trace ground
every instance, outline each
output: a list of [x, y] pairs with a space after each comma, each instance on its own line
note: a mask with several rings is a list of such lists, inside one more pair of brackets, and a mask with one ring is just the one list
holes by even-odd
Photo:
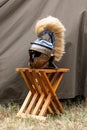
[[47, 115], [47, 117], [45, 121], [41, 121], [36, 119], [30, 118], [17, 118], [16, 115], [20, 108], [20, 105], [13, 103], [11, 103], [7, 105], [0, 105], [0, 130], [18, 130], [16, 129], [21, 130], [39, 130], [37, 129], [46, 130], [87, 130], [87, 102], [83, 101], [85, 100], [81, 98], [78, 98], [74, 100], [66, 100], [62, 101], [63, 106], [65, 110], [65, 112], [64, 114], [60, 114], [59, 112], [59, 114], [55, 116], [49, 115]]

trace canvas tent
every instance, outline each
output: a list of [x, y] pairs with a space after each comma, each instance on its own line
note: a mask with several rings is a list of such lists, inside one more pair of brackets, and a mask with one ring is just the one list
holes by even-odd
[[60, 67], [70, 68], [70, 72], [66, 74], [65, 75], [60, 85], [59, 89], [57, 93], [58, 93], [59, 98], [64, 99], [69, 98], [73, 98], [78, 95], [83, 95], [81, 96], [87, 97], [87, 43], [87, 12], [86, 14], [87, 6], [87, 0], [42, 0], [9, 0], [0, 0], [0, 103], [5, 102], [7, 102], [13, 100], [18, 101], [23, 100], [26, 95], [28, 91], [28, 90], [23, 80], [20, 75], [20, 74], [15, 71], [17, 67], [27, 67], [28, 59], [28, 51], [30, 44], [30, 42], [34, 40], [36, 36], [34, 32], [34, 27], [37, 20], [45, 17], [51, 15], [55, 17], [59, 18], [64, 25], [66, 29], [65, 36], [66, 48], [66, 52], [63, 57], [61, 61], [56, 64]]

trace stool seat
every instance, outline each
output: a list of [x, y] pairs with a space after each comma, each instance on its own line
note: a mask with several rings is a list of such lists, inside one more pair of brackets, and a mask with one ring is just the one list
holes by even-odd
[[23, 68], [16, 68], [16, 71], [20, 73], [26, 84], [29, 89], [29, 91], [19, 111], [17, 114], [19, 116], [25, 115], [29, 115], [36, 116], [34, 115], [41, 116], [46, 116], [47, 113], [54, 114], [58, 114], [58, 112], [64, 113], [64, 109], [62, 105], [59, 100], [57, 95], [56, 92], [63, 77], [64, 73], [69, 71], [70, 70], [66, 68], [50, 69], [39, 69]]

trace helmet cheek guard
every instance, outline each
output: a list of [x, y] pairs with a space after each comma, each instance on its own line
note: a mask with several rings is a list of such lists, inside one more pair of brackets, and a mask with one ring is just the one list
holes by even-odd
[[[33, 68], [43, 68], [47, 66], [48, 65], [49, 57], [46, 55], [40, 52], [34, 51], [32, 52], [35, 54], [31, 54], [32, 56], [30, 58], [30, 67]], [[29, 51], [29, 55], [31, 52], [32, 51]]]
[[34, 68], [55, 68], [54, 63], [53, 65], [54, 57], [54, 36], [52, 32], [48, 31], [45, 31], [40, 34], [39, 35], [37, 39], [32, 43], [31, 42], [31, 46], [29, 50], [29, 67]]

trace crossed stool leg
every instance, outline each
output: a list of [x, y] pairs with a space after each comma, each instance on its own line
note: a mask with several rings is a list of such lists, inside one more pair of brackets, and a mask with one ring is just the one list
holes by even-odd
[[29, 89], [29, 92], [23, 103], [23, 104], [19, 111], [17, 115], [20, 116], [27, 115], [31, 115], [35, 116], [37, 115], [39, 117], [44, 116], [48, 113], [46, 112], [53, 114], [58, 114], [59, 110], [62, 113], [64, 113], [64, 110], [61, 103], [60, 102], [57, 95], [56, 94], [56, 90], [57, 90], [62, 79], [65, 72], [69, 71], [69, 69], [59, 68], [61, 69], [38, 69], [22, 68], [17, 68], [16, 71], [20, 72], [26, 84]]

